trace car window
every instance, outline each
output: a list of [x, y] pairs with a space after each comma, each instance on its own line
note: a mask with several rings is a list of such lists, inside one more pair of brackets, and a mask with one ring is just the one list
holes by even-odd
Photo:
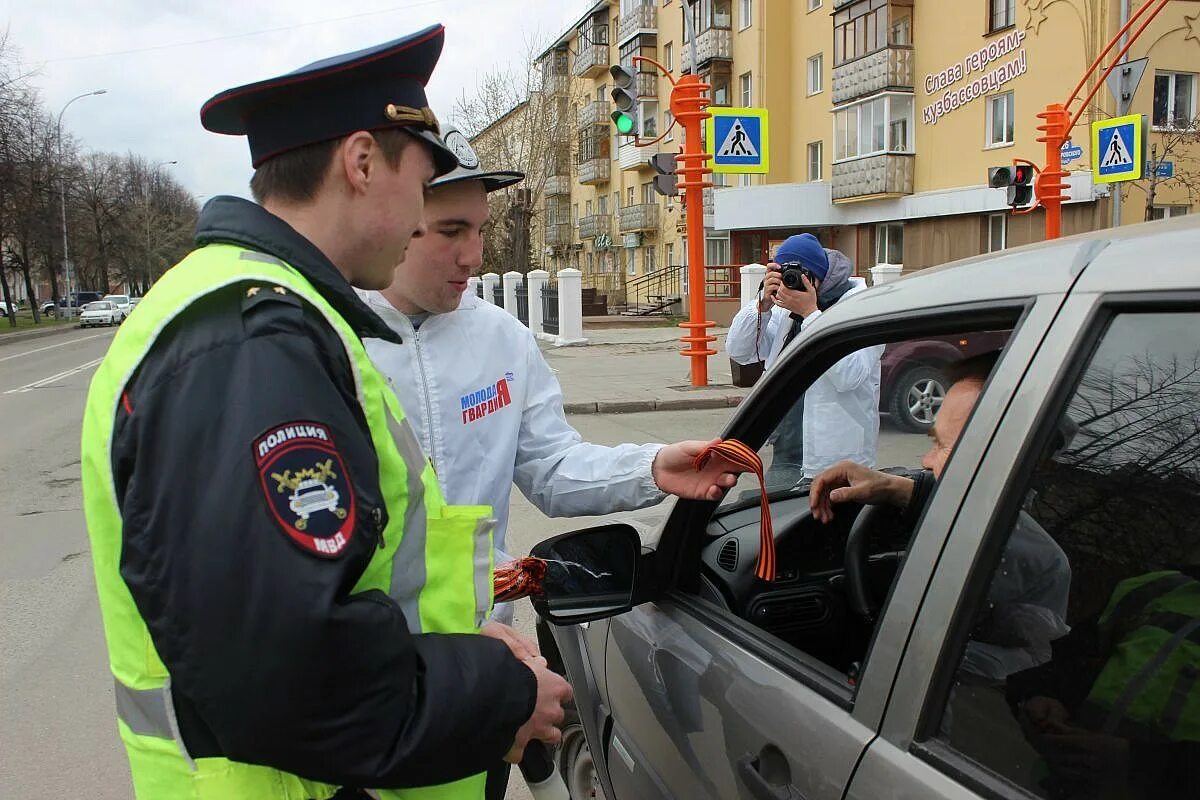
[[961, 627], [968, 632], [949, 692], [940, 709], [936, 738], [950, 749], [1040, 797], [1193, 797], [1200, 779], [1200, 313], [1125, 313], [1112, 319], [1066, 404], [1055, 417], [1013, 504], [1020, 507], [989, 577], [987, 594]]
[[[821, 523], [809, 514], [809, 489], [814, 477], [842, 459], [893, 472], [918, 474], [931, 443], [930, 432], [949, 387], [947, 367], [964, 359], [1002, 349], [1011, 331], [986, 329], [945, 335], [932, 327], [928, 333], [885, 339], [844, 351], [832, 365], [815, 376], [801, 368], [794, 381], [769, 371], [763, 379], [785, 386], [782, 402], [765, 391], [752, 396], [763, 408], [750, 407], [765, 435], [758, 452], [763, 462], [776, 544], [777, 580], [768, 583], [753, 575], [760, 550], [760, 488], [753, 474], [744, 474], [715, 511], [702, 552], [701, 596], [800, 652], [812, 664], [842, 687], [853, 686], [864, 667], [877, 620], [881, 618], [893, 582], [902, 565], [915, 519], [882, 503], [873, 524], [852, 550], [848, 535], [862, 506], [838, 504], [833, 522]], [[862, 587], [865, 604], [849, 600], [853, 586]], [[784, 360], [776, 370], [796, 369], [797, 360]]]

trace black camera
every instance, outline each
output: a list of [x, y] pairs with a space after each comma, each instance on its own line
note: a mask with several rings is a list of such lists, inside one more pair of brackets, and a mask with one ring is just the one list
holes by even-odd
[[792, 290], [806, 291], [806, 288], [801, 278], [802, 275], [807, 277], [810, 283], [815, 286], [817, 279], [813, 273], [799, 262], [788, 262], [790, 263], [780, 264], [781, 278], [783, 286]]

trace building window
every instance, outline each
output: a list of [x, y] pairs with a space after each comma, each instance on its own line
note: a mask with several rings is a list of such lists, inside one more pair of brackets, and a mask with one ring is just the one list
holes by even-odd
[[599, 195], [597, 198], [597, 213], [600, 215], [606, 215], [608, 211], [607, 195]]
[[[701, 34], [715, 28], [727, 30], [731, 29], [731, 0], [699, 0], [690, 4], [696, 31]], [[685, 28], [685, 42], [686, 40], [686, 25]]]
[[656, 254], [654, 246], [646, 246], [643, 251], [643, 266], [644, 272], [649, 273], [656, 271]]
[[822, 179], [823, 149], [823, 141], [817, 141], [807, 144], [807, 151], [808, 162], [807, 173], [807, 177], [809, 181], [818, 181]]
[[662, 129], [665, 136], [664, 141], [672, 141], [674, 136], [670, 132], [674, 123], [674, 119], [672, 114], [669, 110], [663, 112], [663, 125]]
[[1151, 210], [1151, 220], [1162, 220], [1185, 215], [1189, 213], [1189, 206], [1185, 205], [1155, 205]]
[[743, 108], [752, 107], [752, 76], [750, 72], [741, 75], [739, 80], [741, 103]]
[[1013, 26], [1015, 22], [1015, 10], [1016, 0], [989, 0], [989, 33]]
[[639, 103], [640, 107], [640, 117], [642, 124], [641, 136], [650, 139], [656, 138], [659, 134], [658, 125], [659, 105], [656, 99], [653, 101], [642, 101]]
[[987, 104], [987, 132], [986, 147], [993, 147], [1011, 145], [1014, 141], [1014, 93], [1010, 91], [989, 98]]
[[1163, 72], [1156, 72], [1154, 86], [1153, 111], [1153, 127], [1160, 128], [1189, 129], [1193, 127], [1196, 119], [1196, 75], [1187, 73]]
[[673, 60], [673, 43], [669, 42], [663, 46], [663, 62], [665, 67], [669, 71], [674, 69]]
[[808, 67], [807, 71], [808, 91], [808, 95], [813, 95], [821, 92], [823, 88], [823, 54], [818, 54], [809, 58], [807, 63]]
[[707, 265], [726, 265], [731, 263], [730, 258], [730, 241], [727, 235], [723, 236], [710, 236], [706, 237], [706, 250], [705, 257]]
[[657, 196], [654, 190], [653, 182], [647, 182], [642, 184], [642, 200], [643, 204], [655, 204]]
[[627, 187], [627, 206], [631, 206], [635, 205], [635, 191], [634, 187]]
[[914, 108], [912, 95], [895, 93], [881, 95], [864, 102], [838, 108], [834, 113], [835, 159], [839, 161], [887, 152], [914, 153], [913, 130], [913, 120]]
[[876, 238], [876, 264], [882, 264], [903, 265], [903, 223], [881, 223], [876, 226], [875, 234]]
[[890, 27], [888, 14], [907, 15], [912, 11], [906, 7], [891, 8], [885, 0], [860, 0], [844, 7], [834, 12], [834, 65], [838, 66], [878, 51], [887, 46]]
[[1007, 248], [1007, 213], [998, 213], [987, 215], [987, 252], [997, 252]]
[[640, 34], [621, 45], [619, 51], [619, 63], [632, 71], [639, 72], [657, 74], [657, 69], [651, 64], [645, 61], [641, 62], [635, 67], [633, 61], [635, 55], [641, 56], [656, 60], [658, 56], [657, 38], [656, 34]]
[[744, 30], [752, 25], [752, 0], [741, 0], [739, 8], [739, 29]]
[[809, 12], [813, 11], [821, 7], [822, 3], [822, 0], [807, 0], [807, 7]]
[[585, 203], [585, 216], [588, 217], [593, 216], [592, 211], [593, 205], [592, 200], [587, 200]]
[[609, 101], [608, 90], [607, 84], [601, 84], [596, 88], [595, 99], [598, 102], [605, 103]]
[[636, 248], [630, 247], [624, 249], [627, 266], [627, 273], [629, 276], [633, 276], [637, 274], [637, 252]]
[[748, 187], [752, 185], [752, 175], [744, 173], [739, 175], [739, 186], [744, 187]]
[[669, 267], [674, 265], [674, 243], [668, 243], [666, 246], [666, 261], [665, 266]]

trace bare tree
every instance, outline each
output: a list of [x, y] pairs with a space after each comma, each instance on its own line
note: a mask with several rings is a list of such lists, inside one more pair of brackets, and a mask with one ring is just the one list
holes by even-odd
[[[1166, 184], [1183, 189], [1190, 205], [1200, 198], [1200, 115], [1191, 121], [1180, 120], [1175, 126], [1161, 131], [1160, 141], [1151, 145], [1145, 178], [1135, 183], [1146, 195], [1144, 220], [1151, 221], [1159, 186]], [[1172, 163], [1172, 177], [1159, 177], [1159, 168], [1162, 163]]]
[[571, 81], [554, 82], [545, 80], [542, 63], [536, 61], [542, 50], [530, 37], [527, 41], [523, 58], [516, 67], [501, 68], [483, 75], [470, 98], [464, 93], [452, 110], [451, 121], [470, 138], [485, 168], [521, 171], [527, 176], [522, 183], [490, 194], [491, 221], [485, 233], [485, 271], [528, 273], [534, 262], [531, 251], [534, 229], [539, 217], [537, 206], [550, 176], [562, 174], [570, 157], [575, 125], [573, 110], [579, 99], [572, 91]]

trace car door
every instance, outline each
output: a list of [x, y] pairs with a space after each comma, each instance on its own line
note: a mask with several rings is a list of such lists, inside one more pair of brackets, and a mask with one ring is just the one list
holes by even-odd
[[[1200, 226], [1161, 226], [1154, 237], [1118, 237], [1086, 267], [1023, 378], [964, 495], [907, 645], [881, 728], [850, 783], [849, 799], [912, 798], [1193, 797], [1200, 782], [1200, 699], [1194, 691], [1200, 671], [1200, 615], [1186, 605], [1165, 616], [1148, 603], [1167, 602], [1141, 588], [1161, 579], [1180, 587], [1170, 591], [1200, 595], [1200, 277], [1193, 262]], [[998, 586], [1038, 583], [1067, 598], [1061, 626], [1034, 592], [1006, 609], [995, 604]], [[1023, 649], [1011, 666], [981, 681], [967, 669], [973, 648]], [[1030, 545], [1059, 552], [1068, 569], [1056, 571], [1057, 587], [1036, 576]], [[996, 619], [1024, 620], [998, 638]], [[1135, 646], [1149, 630], [1160, 635], [1148, 649]], [[1129, 281], [1131, 264], [1138, 264], [1136, 287]]]
[[[930, 508], [908, 548], [877, 623], [853, 628], [866, 653], [858, 657], [838, 651], [839, 625], [851, 626], [838, 570], [840, 540], [833, 540], [827, 564], [815, 550], [809, 555], [780, 551], [780, 582], [750, 584], [753, 600], [731, 599], [726, 587], [714, 584], [727, 537], [748, 529], [756, 532], [740, 540], [741, 566], [757, 556], [757, 484], [744, 478], [722, 505], [679, 502], [665, 527], [657, 555], [667, 567], [669, 588], [660, 599], [611, 620], [605, 663], [610, 715], [602, 750], [607, 770], [609, 800], [640, 798], [767, 798], [841, 799], [860, 758], [876, 734], [909, 629], [953, 516], [948, 501]], [[860, 314], [878, 307], [879, 314], [838, 325], [832, 312], [825, 326], [802, 339], [745, 401], [724, 435], [759, 448], [771, 474], [784, 438], [781, 429], [804, 390], [851, 354], [895, 342], [951, 333], [1012, 329], [1004, 360], [1028, 360], [1039, 346], [1063, 295], [1021, 296], [993, 302], [943, 305], [934, 311], [909, 311], [914, 305], [904, 296], [863, 294]], [[783, 543], [789, 527], [807, 525], [807, 494], [784, 492], [772, 505], [778, 539]], [[898, 466], [919, 467], [925, 436], [891, 430], [887, 422], [878, 452], [908, 454]], [[999, 421], [1000, 408], [980, 407], [972, 423], [983, 436]], [[791, 624], [815, 608], [819, 619], [798, 635]], [[1014, 378], [997, 382], [996, 393], [1012, 392]], [[970, 462], [980, 454], [974, 446], [954, 459]], [[714, 568], [713, 543], [720, 544]]]

